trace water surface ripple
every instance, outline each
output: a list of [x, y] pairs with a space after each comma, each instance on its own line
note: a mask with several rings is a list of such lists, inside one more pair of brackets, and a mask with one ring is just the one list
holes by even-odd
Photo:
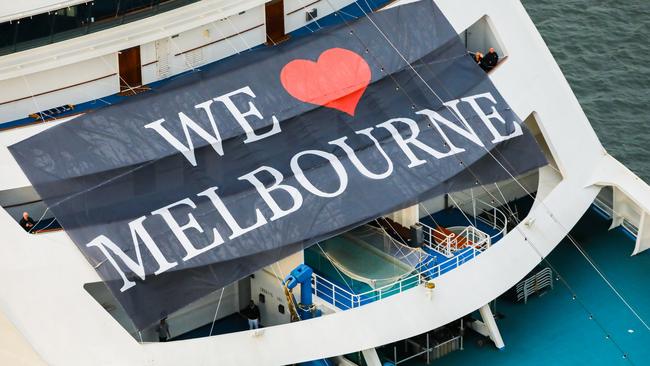
[[605, 1], [601, 0], [522, 0], [523, 3], [564, 73], [601, 141], [608, 151], [646, 181], [650, 181], [650, 0]]

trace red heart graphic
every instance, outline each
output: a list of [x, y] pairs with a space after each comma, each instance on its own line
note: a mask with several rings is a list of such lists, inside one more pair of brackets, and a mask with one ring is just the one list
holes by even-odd
[[341, 48], [332, 48], [323, 52], [316, 62], [309, 60], [301, 59], [293, 60], [283, 67], [281, 74], [281, 82], [288, 93], [298, 100], [309, 103], [339, 110], [354, 117], [356, 107], [371, 80], [371, 71], [367, 62], [357, 53]]

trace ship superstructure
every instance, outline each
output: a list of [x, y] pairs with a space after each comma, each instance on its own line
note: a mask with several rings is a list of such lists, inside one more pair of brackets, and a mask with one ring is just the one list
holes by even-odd
[[[646, 231], [650, 200], [649, 187], [604, 150], [550, 53], [519, 2], [434, 1], [192, 1], [20, 3], [0, 14], [2, 37], [0, 47], [0, 163], [4, 173], [0, 179], [2, 302], [7, 361], [13, 364], [120, 365], [352, 363], [350, 355], [361, 351], [366, 364], [379, 365], [386, 357], [377, 348], [403, 340], [419, 346], [398, 357], [396, 347], [391, 362], [418, 356], [429, 361], [461, 346], [464, 329], [485, 335], [496, 348], [506, 347], [489, 302], [508, 292], [523, 303], [535, 292], [562, 285], [544, 259], [590, 209], [598, 211], [635, 238], [634, 255], [650, 247]], [[494, 48], [500, 63], [482, 69], [469, 54]], [[250, 301], [259, 309], [262, 328], [249, 330]], [[160, 319], [168, 322], [172, 337], [161, 343]], [[34, 226], [18, 225], [24, 211], [32, 217]]]

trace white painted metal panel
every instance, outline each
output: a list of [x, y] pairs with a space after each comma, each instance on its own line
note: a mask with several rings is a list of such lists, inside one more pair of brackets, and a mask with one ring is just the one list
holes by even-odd
[[[540, 179], [540, 190], [545, 192], [543, 202], [539, 202], [530, 213], [532, 225], [521, 225], [484, 253], [461, 267], [438, 278], [432, 297], [422, 288], [416, 288], [365, 306], [307, 321], [266, 328], [261, 332], [241, 332], [221, 336], [160, 344], [139, 344], [112, 319], [82, 288], [83, 283], [100, 280], [64, 233], [30, 236], [23, 231], [0, 209], [0, 231], [4, 235], [0, 249], [0, 308], [49, 365], [155, 365], [210, 364], [233, 365], [288, 364], [358, 351], [412, 336], [448, 323], [482, 306], [518, 282], [554, 248], [589, 207], [599, 190], [595, 182], [613, 182], [643, 208], [650, 207], [650, 187], [612, 158], [606, 155], [563, 75], [519, 2], [500, 0], [485, 2], [466, 0], [436, 0], [456, 30], [461, 32], [485, 14], [489, 15], [509, 52], [509, 59], [491, 74], [492, 80], [518, 115], [527, 117], [533, 110], [538, 113], [550, 146], [563, 170], [564, 178], [561, 182]], [[307, 339], [317, 347], [294, 347]], [[8, 168], [6, 175], [17, 173], [17, 167]], [[84, 352], [69, 352], [70, 344]], [[159, 32], [147, 42], [162, 38]]]

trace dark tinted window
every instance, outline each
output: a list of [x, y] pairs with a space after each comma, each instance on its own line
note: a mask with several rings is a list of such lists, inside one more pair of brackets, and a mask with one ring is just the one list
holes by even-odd
[[200, 0], [99, 0], [72, 6], [55, 11], [0, 24], [0, 55], [6, 54], [68, 39], [120, 25], [199, 1]]
[[15, 29], [17, 24], [15, 22], [10, 24], [9, 22], [0, 24], [0, 49], [7, 47], [12, 47], [14, 40], [14, 35]]
[[27, 18], [17, 21], [17, 27], [18, 29], [16, 41], [21, 42], [36, 40], [49, 37], [51, 32], [51, 16], [47, 14], [42, 14]]

